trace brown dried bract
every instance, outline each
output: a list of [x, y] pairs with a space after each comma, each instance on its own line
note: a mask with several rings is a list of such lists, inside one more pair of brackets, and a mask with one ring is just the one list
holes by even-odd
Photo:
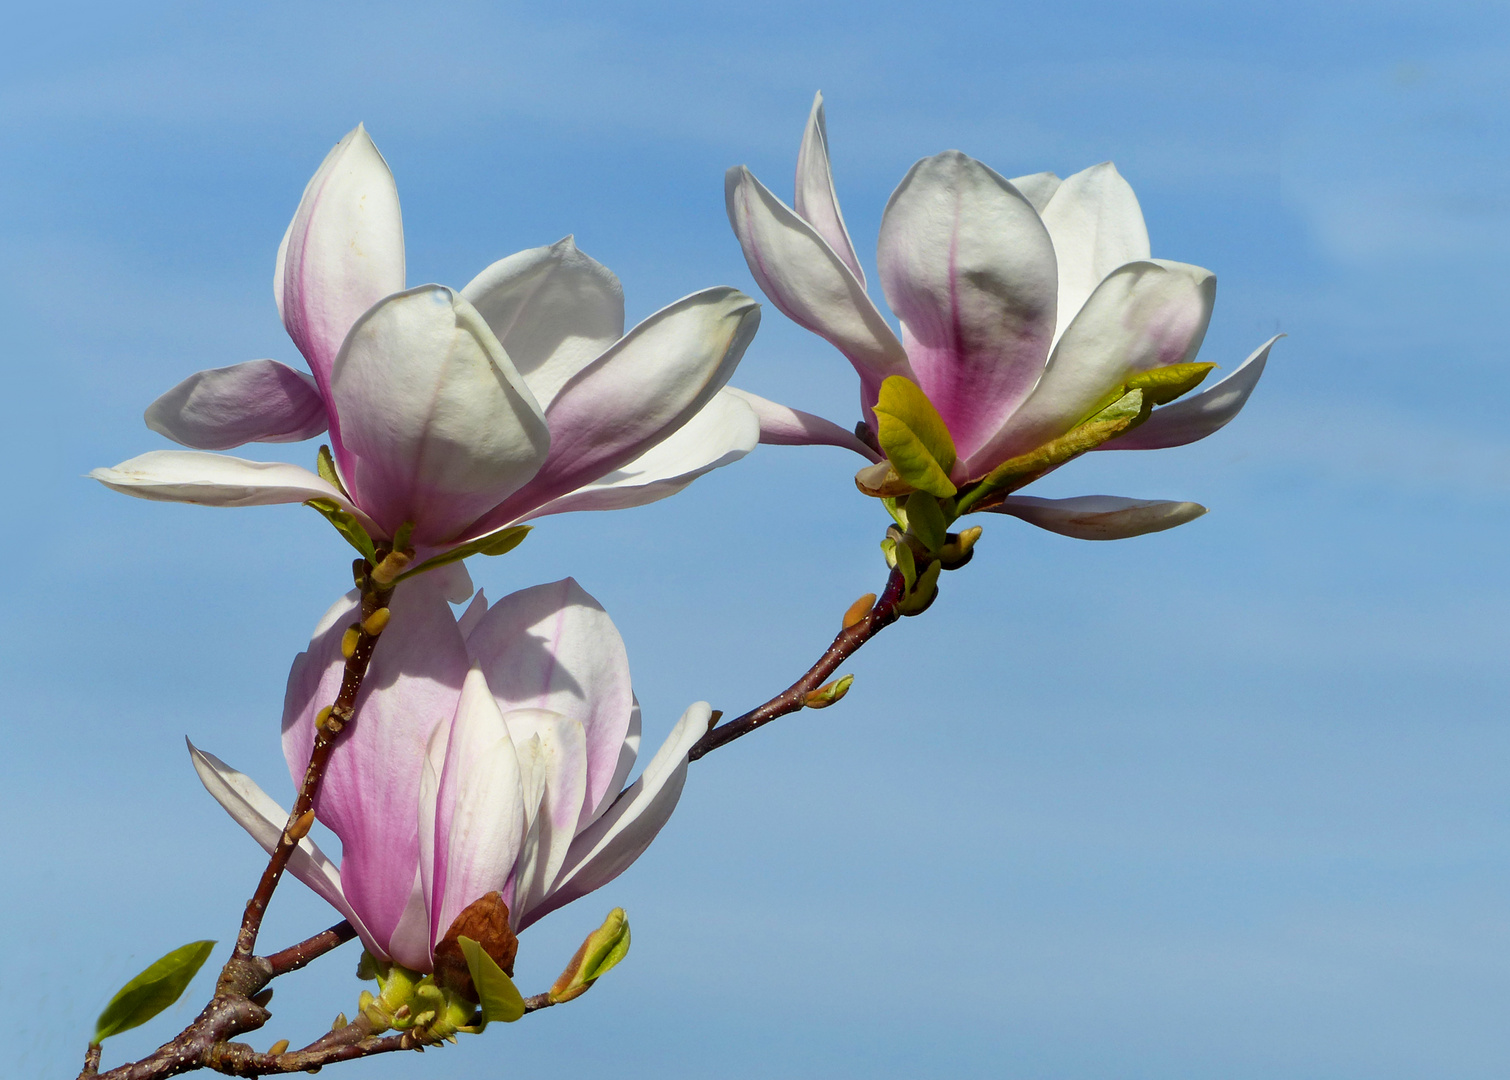
[[458, 940], [462, 936], [474, 939], [505, 973], [512, 977], [518, 948], [517, 938], [509, 925], [509, 910], [497, 890], [483, 896], [460, 913], [434, 951], [434, 974], [437, 982], [475, 1001], [477, 996], [466, 960]]

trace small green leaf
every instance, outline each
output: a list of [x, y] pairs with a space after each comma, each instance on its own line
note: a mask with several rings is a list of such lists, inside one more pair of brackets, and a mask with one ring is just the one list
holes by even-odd
[[510, 526], [465, 543], [442, 554], [434, 557], [398, 576], [395, 580], [400, 581], [453, 562], [459, 561], [475, 554], [494, 556], [503, 555], [519, 545], [531, 530], [532, 526]]
[[1212, 363], [1180, 363], [1155, 368], [1138, 374], [1128, 379], [1125, 385], [1127, 390], [1142, 389], [1145, 400], [1156, 406], [1172, 401], [1195, 388], [1216, 365]]
[[590, 983], [618, 964], [627, 955], [630, 945], [630, 931], [625, 912], [622, 908], [616, 908], [610, 913], [602, 927], [589, 938], [590, 944], [580, 969], [582, 980]]
[[159, 959], [122, 987], [99, 1016], [93, 1041], [97, 1043], [108, 1037], [143, 1024], [171, 1005], [181, 996], [212, 951], [215, 941], [196, 941], [176, 949]]
[[457, 940], [464, 954], [482, 1010], [484, 1026], [490, 1022], [515, 1022], [525, 1014], [525, 1001], [512, 980], [474, 939], [460, 935]]
[[948, 524], [940, 504], [934, 496], [920, 491], [908, 497], [904, 508], [909, 530], [931, 551], [936, 551], [945, 545]]
[[321, 445], [317, 455], [317, 474], [349, 498], [349, 494], [342, 483], [336, 469], [332, 453], [328, 445]]
[[915, 558], [911, 548], [906, 542], [897, 541], [894, 550], [897, 569], [901, 570], [907, 590], [911, 591], [915, 583], [917, 575]]
[[936, 560], [930, 562], [926, 568], [918, 575], [915, 587], [910, 589], [908, 594], [896, 605], [896, 610], [900, 615], [907, 616], [920, 614], [930, 606], [937, 593], [937, 584], [941, 569], [941, 563]]
[[897, 475], [914, 488], [945, 498], [953, 496], [958, 490], [948, 477], [956, 462], [956, 450], [946, 425], [921, 388], [904, 376], [891, 376], [883, 381], [874, 410], [877, 420], [877, 438]]
[[339, 533], [360, 553], [370, 562], [376, 562], [375, 546], [369, 534], [356, 518], [331, 499], [313, 499], [304, 502], [326, 518]]

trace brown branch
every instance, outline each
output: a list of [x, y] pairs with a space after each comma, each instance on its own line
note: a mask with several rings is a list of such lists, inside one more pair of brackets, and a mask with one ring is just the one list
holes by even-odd
[[79, 1077], [92, 1077], [97, 1075], [102, 1048], [101, 1044], [97, 1042], [91, 1042], [88, 1047], [84, 1067]]
[[356, 932], [348, 921], [343, 920], [333, 926], [295, 945], [269, 955], [265, 958], [272, 970], [272, 978], [300, 969], [320, 956], [356, 937]]
[[694, 761], [777, 718], [800, 710], [805, 706], [808, 695], [821, 686], [843, 662], [883, 629], [899, 618], [898, 605], [905, 592], [906, 584], [901, 572], [893, 568], [881, 597], [860, 620], [842, 630], [817, 662], [793, 685], [765, 703], [735, 719], [711, 729], [689, 751], [689, 761]]
[[356, 699], [379, 637], [366, 631], [365, 623], [379, 608], [385, 608], [392, 593], [392, 584], [383, 587], [372, 584], [369, 573], [362, 592], [356, 647], [346, 661], [339, 694], [327, 717], [317, 724], [313, 749], [303, 782], [277, 846], [272, 853], [255, 892], [247, 903], [232, 959], [250, 957], [254, 950], [259, 929], [272, 895], [297, 844], [308, 832], [314, 801], [337, 738], [347, 724], [354, 719]]

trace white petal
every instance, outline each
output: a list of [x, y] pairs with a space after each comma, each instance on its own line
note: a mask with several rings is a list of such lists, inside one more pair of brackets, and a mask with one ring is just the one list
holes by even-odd
[[824, 418], [785, 406], [735, 387], [727, 387], [725, 393], [736, 395], [752, 408], [759, 422], [760, 442], [772, 445], [832, 445], [852, 450], [873, 462], [880, 462], [881, 455], [863, 442], [852, 432]]
[[[186, 740], [196, 772], [207, 790], [268, 854], [275, 850], [289, 815], [250, 778]], [[368, 948], [384, 954], [342, 895], [338, 866], [307, 836], [301, 840], [290, 858], [288, 870], [339, 911], [358, 931]]]
[[1059, 184], [1041, 214], [1053, 242], [1058, 265], [1058, 310], [1055, 341], [1064, 333], [1080, 309], [1103, 279], [1120, 265], [1151, 257], [1148, 235], [1141, 210], [1134, 192], [1110, 161], [1072, 175]]
[[226, 450], [252, 441], [273, 442], [302, 441], [324, 432], [329, 424], [325, 405], [312, 377], [273, 360], [264, 359], [195, 373], [165, 393], [148, 406], [144, 418], [148, 427], [181, 444], [203, 450]]
[[1243, 408], [1262, 374], [1271, 348], [1281, 335], [1276, 335], [1257, 349], [1235, 369], [1215, 384], [1155, 410], [1148, 420], [1130, 432], [1097, 448], [1111, 450], [1155, 449], [1182, 445], [1202, 439], [1223, 427]]
[[1049, 531], [1084, 540], [1117, 540], [1170, 529], [1188, 522], [1206, 513], [1206, 508], [1193, 502], [1142, 500], [1109, 496], [1089, 496], [1060, 499], [1052, 499], [1013, 495], [1008, 497], [1004, 504], [990, 508], [994, 512], [1011, 515]]
[[372, 522], [333, 485], [302, 467], [284, 463], [252, 461], [231, 456], [194, 451], [152, 451], [112, 467], [92, 470], [89, 476], [118, 492], [150, 500], [180, 502], [211, 506], [243, 506], [299, 503], [314, 499], [327, 499], [340, 505], [371, 526]]
[[637, 781], [622, 792], [606, 812], [574, 841], [554, 890], [541, 905], [523, 913], [521, 929], [543, 915], [602, 886], [622, 872], [645, 850], [674, 810], [685, 781], [689, 749], [707, 732], [712, 716], [711, 707], [703, 701], [690, 706]]
[[539, 808], [517, 862], [511, 912], [528, 910], [540, 903], [564, 862], [578, 829], [587, 790], [587, 744], [581, 721], [542, 709], [523, 709], [503, 714], [522, 764], [528, 755], [533, 757], [544, 796], [533, 800], [526, 790], [525, 805], [539, 804]]
[[460, 294], [474, 305], [487, 322], [542, 407], [547, 408], [563, 384], [624, 335], [624, 304], [621, 283], [607, 268], [577, 249], [571, 235], [554, 244], [517, 253], [488, 266]]
[[855, 276], [862, 289], [866, 286], [865, 276], [844, 223], [832, 179], [822, 95], [820, 91], [815, 95], [797, 161], [794, 208], [828, 244]]
[[1032, 205], [1041, 215], [1062, 181], [1054, 172], [1041, 172], [1013, 178], [1009, 181]]

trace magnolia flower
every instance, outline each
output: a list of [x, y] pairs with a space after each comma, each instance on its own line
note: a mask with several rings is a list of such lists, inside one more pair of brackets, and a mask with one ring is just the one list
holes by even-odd
[[[518, 591], [489, 607], [480, 591], [459, 622], [446, 604], [458, 576], [440, 571], [400, 584], [358, 700], [356, 721], [336, 744], [316, 801], [316, 814], [342, 841], [340, 868], [306, 836], [288, 869], [347, 917], [372, 955], [424, 973], [433, 970], [434, 950], [461, 911], [490, 892], [501, 892], [514, 932], [613, 879], [643, 852], [674, 809], [685, 779], [688, 750], [706, 730], [712, 713], [705, 702], [690, 707], [635, 783], [624, 786], [641, 742], [639, 709], [631, 690], [624, 644], [604, 610], [571, 579]], [[313, 745], [315, 715], [336, 696], [342, 673], [341, 634], [355, 618], [360, 598], [351, 592], [328, 611], [290, 672], [283, 725], [284, 751], [296, 786], [302, 779]], [[247, 777], [191, 745], [194, 766], [209, 792], [266, 850], [273, 850], [288, 814]]]
[[[883, 292], [902, 324], [899, 338], [871, 300], [832, 185], [821, 93], [811, 111], [797, 161], [795, 210], [782, 203], [743, 166], [728, 170], [726, 209], [753, 275], [769, 299], [794, 321], [832, 342], [860, 375], [862, 415], [874, 434], [878, 399], [885, 379], [901, 375], [920, 387], [947, 428], [956, 456], [947, 472], [956, 488], [978, 481], [1003, 463], [1065, 436], [1121, 397], [1140, 375], [1193, 362], [1210, 321], [1216, 278], [1202, 267], [1153, 258], [1137, 197], [1110, 162], [1061, 179], [1049, 172], [1007, 180], [974, 159], [952, 150], [917, 162], [887, 202], [877, 254]], [[1143, 421], [1100, 449], [1150, 449], [1192, 442], [1217, 431], [1242, 408], [1264, 368], [1272, 338], [1217, 384], [1143, 415]], [[1094, 503], [1009, 497], [995, 508], [1056, 531], [1082, 536], [1086, 513], [1101, 515], [1100, 539], [1171, 527], [1203, 512], [1199, 505], [1093, 497]], [[829, 421], [744, 394], [760, 416], [763, 443], [834, 443], [880, 461], [877, 449]]]
[[[459, 291], [433, 284], [406, 289], [404, 243], [397, 191], [387, 164], [360, 125], [332, 150], [309, 183], [277, 254], [273, 291], [286, 329], [309, 365], [310, 375], [267, 359], [196, 373], [156, 400], [145, 413], [148, 426], [194, 451], [156, 451], [90, 474], [115, 490], [145, 498], [220, 506], [328, 500], [356, 517], [375, 538], [391, 538], [408, 522], [415, 545], [450, 547], [524, 519], [568, 510], [624, 507], [660, 499], [753, 448], [759, 427], [744, 401], [721, 391], [758, 325], [758, 304], [732, 288], [705, 289], [664, 308], [625, 334], [622, 290], [616, 276], [577, 249], [571, 237], [497, 261]], [[310, 438], [328, 429], [335, 472], [323, 478], [298, 467], [198, 452]]]

